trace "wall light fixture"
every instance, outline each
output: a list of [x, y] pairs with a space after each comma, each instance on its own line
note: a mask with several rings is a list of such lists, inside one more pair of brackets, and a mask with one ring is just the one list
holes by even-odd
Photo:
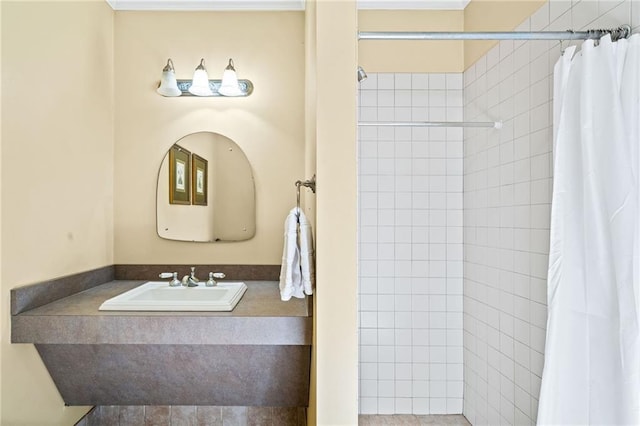
[[199, 65], [196, 68], [194, 72], [191, 86], [187, 89], [190, 93], [196, 96], [213, 96], [213, 91], [209, 85], [209, 80], [207, 71], [205, 67], [204, 58], [202, 58]]
[[182, 93], [178, 87], [172, 60], [168, 58], [167, 65], [163, 69], [160, 85], [157, 90], [157, 93], [167, 97], [171, 97], [180, 96]]
[[229, 58], [229, 63], [225, 69], [222, 80], [210, 80], [207, 73], [204, 59], [201, 59], [200, 64], [196, 67], [192, 80], [186, 80], [176, 79], [174, 66], [172, 60], [168, 59], [166, 66], [163, 69], [161, 80], [156, 93], [166, 97], [188, 96], [209, 97], [245, 97], [250, 95], [253, 91], [253, 83], [249, 80], [238, 80], [234, 65], [233, 60]]
[[228, 65], [224, 71], [222, 80], [221, 85], [217, 91], [224, 96], [242, 96], [242, 91], [238, 83], [237, 75], [234, 66], [233, 61], [230, 57]]

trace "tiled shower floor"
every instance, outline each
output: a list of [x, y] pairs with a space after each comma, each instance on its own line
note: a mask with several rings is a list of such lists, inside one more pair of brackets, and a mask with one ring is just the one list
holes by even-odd
[[470, 426], [470, 424], [463, 415], [359, 415], [359, 426], [398, 425], [409, 425], [413, 426], [424, 425], [447, 425]]

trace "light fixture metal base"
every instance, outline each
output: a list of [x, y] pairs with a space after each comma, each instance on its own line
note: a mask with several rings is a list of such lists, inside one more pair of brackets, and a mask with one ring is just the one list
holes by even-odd
[[[188, 90], [192, 83], [192, 80], [178, 79], [177, 82], [178, 89], [182, 92], [181, 96], [200, 97], [204, 97], [194, 95]], [[251, 81], [242, 79], [244, 80], [238, 80], [239, 87], [241, 92], [241, 94], [235, 97], [246, 97], [250, 95], [253, 91], [253, 85]], [[209, 84], [213, 94], [205, 97], [226, 97], [217, 91], [221, 84], [222, 80], [218, 79], [210, 79]]]

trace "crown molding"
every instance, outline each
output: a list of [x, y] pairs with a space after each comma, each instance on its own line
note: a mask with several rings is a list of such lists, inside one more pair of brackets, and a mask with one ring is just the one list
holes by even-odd
[[358, 9], [377, 10], [463, 10], [471, 0], [358, 0]]
[[109, 5], [115, 10], [128, 11], [301, 11], [305, 10], [305, 0], [106, 0]]
[[[305, 10], [305, 0], [106, 0], [113, 10], [131, 11], [301, 11]], [[358, 9], [377, 10], [463, 10], [471, 0], [357, 0]]]

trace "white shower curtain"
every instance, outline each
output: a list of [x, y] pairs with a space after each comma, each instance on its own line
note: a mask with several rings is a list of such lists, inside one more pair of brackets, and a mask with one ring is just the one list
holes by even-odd
[[554, 173], [548, 282], [548, 318], [544, 368], [538, 414], [538, 425], [640, 425], [640, 336], [639, 332], [640, 232], [639, 189], [640, 149], [640, 35], [634, 35], [630, 39], [612, 42], [608, 35], [596, 46], [592, 40], [584, 42], [579, 53], [572, 58], [573, 48], [557, 61], [554, 76]]

